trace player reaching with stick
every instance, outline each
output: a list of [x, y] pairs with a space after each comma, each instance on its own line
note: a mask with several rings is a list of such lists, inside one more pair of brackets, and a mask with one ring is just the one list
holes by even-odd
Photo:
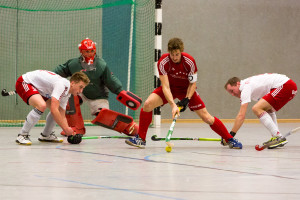
[[75, 73], [70, 79], [70, 81], [52, 72], [44, 70], [35, 70], [37, 71], [28, 72], [19, 77], [16, 83], [16, 93], [22, 98], [24, 102], [33, 107], [27, 116], [24, 124], [16, 140], [16, 142], [22, 145], [31, 145], [32, 143], [29, 137], [29, 132], [39, 120], [41, 116], [48, 106], [50, 111], [46, 118], [46, 123], [43, 131], [38, 139], [44, 142], [63, 142], [63, 139], [56, 137], [52, 130], [57, 123], [67, 135], [73, 135], [75, 134], [72, 128], [68, 126], [65, 116], [65, 111], [68, 100], [71, 94], [76, 95], [82, 92], [85, 86], [88, 85], [89, 81], [88, 77], [82, 72]]
[[[63, 77], [69, 77], [76, 72], [81, 71], [87, 75], [91, 81], [89, 85], [83, 90], [82, 94], [71, 96], [67, 108], [67, 113], [66, 117], [69, 124], [77, 134], [84, 135], [86, 131], [84, 125], [83, 116], [82, 118], [80, 106], [82, 102], [87, 102], [92, 115], [96, 116], [92, 123], [124, 133], [128, 135], [135, 135], [138, 129], [137, 124], [133, 121], [132, 117], [110, 110], [109, 109], [109, 103], [108, 99], [109, 91], [117, 95], [117, 100], [135, 111], [139, 107], [141, 100], [135, 95], [127, 91], [124, 91], [120, 81], [110, 70], [105, 61], [97, 56], [96, 51], [96, 43], [87, 37], [86, 39], [82, 40], [78, 46], [81, 56], [77, 58], [70, 59], [67, 62], [56, 67], [53, 71]], [[128, 105], [126, 102], [134, 102]], [[60, 134], [65, 135], [64, 131]]]
[[[236, 139], [231, 136], [222, 122], [217, 118], [210, 115], [205, 106], [196, 89], [197, 75], [197, 67], [194, 58], [190, 55], [184, 52], [184, 45], [181, 39], [177, 38], [171, 38], [168, 43], [168, 53], [162, 55], [158, 62], [159, 77], [162, 85], [153, 91], [145, 102], [143, 108], [141, 109], [139, 121], [139, 130], [137, 136], [127, 140], [126, 143], [135, 147], [144, 148], [146, 144], [146, 136], [148, 128], [152, 120], [152, 110], [157, 107], [169, 103], [172, 109], [172, 117], [179, 113], [178, 105], [183, 108], [179, 112], [184, 112], [188, 106], [191, 111], [193, 111], [206, 123], [210, 125], [211, 129], [224, 138], [229, 144], [230, 148], [242, 149], [242, 144]], [[177, 104], [173, 101], [176, 97], [180, 100]]]
[[264, 143], [264, 145], [272, 142], [272, 144], [275, 140], [279, 141], [271, 145], [267, 148], [272, 149], [278, 147], [282, 147], [289, 142], [284, 138], [282, 138], [282, 135], [279, 130], [277, 122], [277, 117], [275, 112], [279, 110], [288, 102], [293, 99], [297, 92], [297, 86], [294, 81], [293, 81], [285, 75], [273, 73], [267, 73], [263, 74], [254, 76], [241, 80], [237, 77], [234, 77], [228, 80], [224, 87], [228, 93], [240, 99], [241, 104], [239, 112], [236, 117], [232, 130], [235, 135], [242, 125], [244, 121], [248, 105], [252, 101], [258, 101], [252, 108], [252, 110], [259, 119], [262, 124], [269, 130], [272, 136], [270, 140]]

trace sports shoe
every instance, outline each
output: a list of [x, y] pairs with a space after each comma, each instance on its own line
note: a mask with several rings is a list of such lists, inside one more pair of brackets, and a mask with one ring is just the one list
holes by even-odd
[[16, 144], [17, 143], [21, 145], [31, 145], [32, 143], [29, 137], [29, 135], [24, 135], [18, 134], [18, 136], [16, 140]]
[[126, 140], [125, 141], [126, 144], [140, 148], [145, 148], [146, 144], [146, 141], [142, 140], [139, 136], [140, 135], [136, 135], [135, 137], [130, 138]]
[[63, 139], [62, 138], [58, 138], [54, 133], [53, 131], [49, 136], [45, 136], [41, 133], [40, 137], [38, 139], [39, 141], [43, 142], [47, 142], [62, 143], [63, 141]]
[[281, 136], [275, 136], [277, 137], [272, 137], [271, 139], [266, 142], [263, 143], [263, 145], [267, 145], [271, 143], [273, 144], [269, 146], [268, 149], [273, 149], [278, 147], [282, 147], [289, 142], [286, 140], [287, 139]]
[[231, 139], [228, 139], [228, 142], [229, 148], [238, 149], [242, 149], [242, 143], [240, 143], [237, 139], [233, 138], [229, 138]]

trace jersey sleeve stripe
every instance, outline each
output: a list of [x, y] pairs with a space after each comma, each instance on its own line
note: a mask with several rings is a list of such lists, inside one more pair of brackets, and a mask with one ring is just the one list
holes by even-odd
[[160, 63], [159, 68], [162, 74], [164, 75], [168, 74], [167, 73], [164, 68], [164, 66], [168, 61], [169, 63], [169, 58], [167, 57], [163, 59]]
[[193, 61], [187, 57], [185, 55], [184, 57], [185, 59], [187, 64], [189, 65], [191, 69], [191, 73], [194, 74], [195, 70], [195, 66]]

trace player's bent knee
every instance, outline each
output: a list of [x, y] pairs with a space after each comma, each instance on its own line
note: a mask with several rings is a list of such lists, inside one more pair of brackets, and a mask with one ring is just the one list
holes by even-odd
[[39, 111], [44, 112], [46, 110], [47, 106], [45, 102], [44, 102], [42, 103], [41, 103], [35, 106], [37, 107], [34, 108], [37, 108]]
[[260, 110], [255, 104], [252, 108], [252, 112], [257, 116], [259, 116], [260, 112], [258, 111]]
[[154, 109], [152, 104], [151, 101], [145, 101], [144, 105], [143, 106], [143, 111], [148, 112], [150, 112]]

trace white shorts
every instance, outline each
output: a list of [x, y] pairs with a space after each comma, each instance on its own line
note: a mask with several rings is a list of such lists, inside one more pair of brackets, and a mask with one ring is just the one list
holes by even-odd
[[93, 100], [89, 99], [86, 97], [82, 94], [82, 93], [78, 95], [82, 98], [83, 102], [87, 102], [90, 109], [91, 115], [93, 115], [98, 112], [100, 108], [104, 108], [109, 109], [109, 101], [106, 99], [99, 99]]

